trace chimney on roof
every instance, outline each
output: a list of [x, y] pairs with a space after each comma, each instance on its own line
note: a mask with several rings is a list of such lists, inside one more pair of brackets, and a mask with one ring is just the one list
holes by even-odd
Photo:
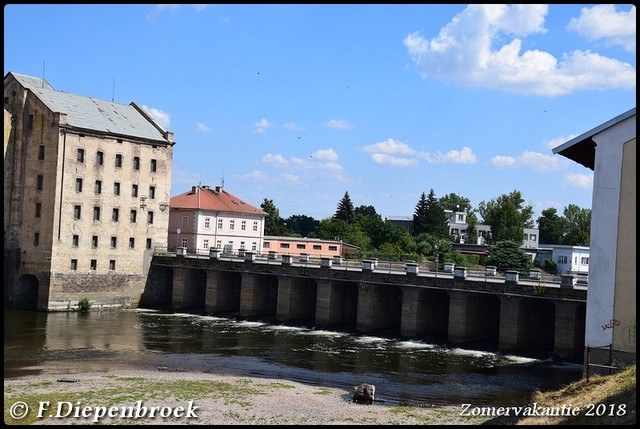
[[196, 186], [192, 186], [192, 190], [191, 193], [194, 194], [197, 192], [198, 187]]
[[222, 186], [216, 186], [215, 189], [216, 193], [220, 193], [222, 190]]

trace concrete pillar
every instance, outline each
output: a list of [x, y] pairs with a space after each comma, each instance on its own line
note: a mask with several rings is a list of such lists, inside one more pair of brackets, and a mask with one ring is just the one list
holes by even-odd
[[580, 303], [569, 301], [555, 301], [556, 312], [554, 338], [554, 354], [562, 358], [569, 358], [581, 355], [584, 348], [585, 319], [579, 318], [577, 309]]
[[401, 331], [402, 335], [410, 338], [417, 337], [420, 330], [418, 316], [419, 310], [422, 306], [420, 290], [419, 288], [405, 286], [402, 289], [403, 293], [402, 308]]
[[260, 277], [254, 273], [241, 273], [240, 315], [244, 317], [248, 317], [268, 314], [269, 302], [269, 287], [260, 284]]
[[500, 295], [500, 317], [499, 340], [499, 348], [502, 350], [517, 350], [520, 344], [519, 339], [520, 330], [519, 327], [519, 306], [521, 298], [509, 295]]
[[173, 271], [173, 283], [171, 303], [172, 308], [176, 310], [195, 307], [193, 292], [196, 286], [193, 283], [193, 276], [190, 269], [177, 267]]
[[366, 284], [359, 284], [358, 289], [357, 324], [357, 330], [361, 332], [370, 332], [375, 329], [375, 318], [374, 303], [375, 287], [365, 283]]
[[342, 313], [342, 296], [334, 286], [330, 280], [322, 279], [317, 279], [317, 292], [316, 315], [316, 325], [324, 327], [328, 327], [340, 322], [340, 317]]
[[211, 270], [207, 270], [205, 303], [205, 310], [209, 312], [226, 312], [237, 311], [238, 307], [237, 301], [239, 294], [240, 284], [234, 284], [233, 279], [233, 274]]
[[468, 340], [466, 319], [467, 313], [467, 300], [466, 302], [467, 294], [466, 292], [450, 291], [449, 314], [448, 341], [452, 343], [461, 343]]

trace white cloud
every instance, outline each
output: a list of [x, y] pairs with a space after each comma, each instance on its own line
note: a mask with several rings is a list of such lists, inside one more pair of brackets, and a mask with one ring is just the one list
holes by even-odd
[[471, 149], [467, 147], [463, 147], [460, 151], [456, 150], [452, 150], [445, 153], [438, 152], [432, 153], [427, 152], [420, 155], [426, 160], [426, 161], [433, 164], [438, 163], [468, 164], [473, 164], [477, 162], [476, 156]]
[[274, 155], [270, 153], [267, 154], [262, 157], [262, 162], [266, 164], [277, 165], [287, 165], [288, 161], [280, 154], [276, 154]]
[[516, 157], [506, 156], [496, 156], [491, 159], [490, 164], [495, 167], [502, 168], [526, 168], [533, 171], [542, 172], [554, 171], [564, 169], [568, 167], [569, 161], [565, 158], [550, 154], [544, 154], [539, 152], [529, 151], [524, 151], [522, 154]]
[[324, 123], [324, 125], [330, 128], [343, 129], [350, 129], [354, 127], [346, 121], [344, 120], [343, 120], [332, 119]]
[[207, 125], [203, 123], [200, 122], [196, 124], [196, 127], [198, 131], [206, 132], [210, 132], [211, 130], [211, 128]]
[[584, 189], [593, 189], [593, 174], [588, 174], [572, 173], [568, 172], [564, 174], [563, 183], [568, 186], [573, 187]]
[[296, 131], [300, 131], [305, 130], [305, 128], [299, 127], [296, 123], [292, 122], [288, 122], [283, 125], [284, 128], [290, 130]]
[[265, 133], [270, 126], [272, 125], [268, 120], [263, 118], [258, 121], [258, 122], [254, 123], [254, 132], [259, 133]]
[[417, 164], [417, 160], [414, 158], [402, 158], [393, 156], [389, 154], [381, 153], [374, 153], [370, 155], [374, 163], [380, 164], [396, 166], [412, 166]]
[[566, 29], [570, 31], [575, 31], [590, 40], [604, 40], [607, 45], [618, 45], [623, 47], [627, 52], [636, 53], [636, 7], [632, 5], [628, 12], [620, 11], [616, 11], [616, 5], [612, 4], [600, 4], [589, 8], [586, 7], [581, 9], [579, 18], [572, 18]]
[[299, 176], [292, 174], [285, 173], [280, 175], [280, 180], [293, 187], [306, 187], [306, 184], [301, 180]]
[[164, 130], [168, 130], [171, 123], [171, 118], [169, 114], [161, 110], [154, 108], [149, 107], [145, 105], [141, 105], [142, 109], [146, 111]]
[[635, 89], [636, 73], [632, 65], [588, 51], [576, 51], [563, 55], [559, 60], [547, 52], [536, 50], [521, 51], [522, 40], [516, 36], [526, 36], [537, 33], [545, 33], [544, 21], [549, 9], [547, 5], [487, 5], [471, 4], [440, 31], [437, 37], [429, 40], [417, 32], [410, 33], [403, 41], [419, 72], [423, 77], [432, 76], [470, 86], [474, 86], [527, 95], [554, 96], [568, 94], [580, 90], [596, 90], [612, 88]]
[[387, 140], [375, 143], [371, 145], [364, 146], [360, 149], [364, 152], [369, 153], [373, 162], [379, 164], [397, 166], [411, 166], [417, 164], [417, 160], [410, 156], [416, 154], [415, 150], [405, 143], [389, 138]]
[[338, 160], [338, 156], [336, 152], [331, 148], [327, 149], [321, 149], [317, 151], [312, 154], [315, 160], [326, 161], [334, 162]]
[[253, 170], [243, 175], [234, 175], [234, 177], [240, 180], [245, 181], [251, 181], [264, 182], [268, 180], [268, 177], [263, 171], [259, 170]]

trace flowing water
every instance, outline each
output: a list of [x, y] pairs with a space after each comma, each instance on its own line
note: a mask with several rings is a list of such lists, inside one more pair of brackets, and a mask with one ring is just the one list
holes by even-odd
[[206, 372], [242, 376], [286, 379], [312, 385], [341, 388], [350, 392], [354, 386], [364, 382], [376, 385], [376, 398], [385, 400], [386, 405], [408, 404], [455, 405], [466, 403], [474, 406], [489, 405], [499, 406], [522, 405], [535, 390], [555, 389], [581, 377], [582, 365], [493, 352], [455, 348], [418, 341], [362, 335], [343, 332], [199, 315], [142, 310], [128, 310], [92, 311], [88, 313], [50, 313], [5, 309], [4, 324], [4, 378], [37, 373], [71, 373], [83, 370], [108, 371], [116, 369], [159, 369]]

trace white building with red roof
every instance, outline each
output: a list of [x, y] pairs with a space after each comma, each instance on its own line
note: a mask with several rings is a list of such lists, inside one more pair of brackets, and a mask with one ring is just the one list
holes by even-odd
[[191, 190], [176, 196], [170, 199], [168, 246], [170, 250], [179, 247], [186, 248], [187, 253], [198, 253], [209, 254], [211, 248], [217, 248], [227, 253], [235, 252], [242, 250], [261, 252], [263, 245], [265, 219], [268, 213], [247, 203], [241, 199], [225, 191], [220, 185], [212, 189], [208, 186], [193, 186]]

